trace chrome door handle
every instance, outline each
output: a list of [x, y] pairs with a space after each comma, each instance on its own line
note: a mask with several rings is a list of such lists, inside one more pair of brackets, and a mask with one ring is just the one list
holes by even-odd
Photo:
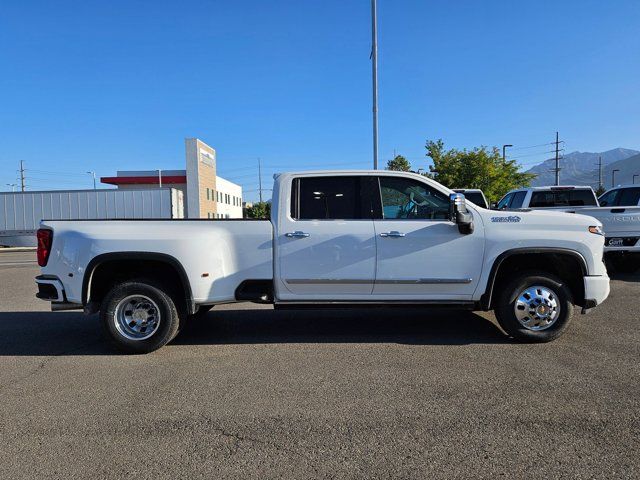
[[391, 232], [380, 233], [380, 236], [383, 237], [391, 237], [396, 238], [405, 237], [405, 234], [397, 231], [389, 231]]
[[311, 236], [309, 235], [311, 234], [300, 231], [293, 231], [295, 232], [291, 232], [285, 233], [285, 236], [291, 238], [295, 237], [304, 238]]

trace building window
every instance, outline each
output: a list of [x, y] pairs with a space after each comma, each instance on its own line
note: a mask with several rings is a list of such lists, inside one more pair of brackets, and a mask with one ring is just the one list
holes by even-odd
[[209, 188], [206, 188], [207, 201], [208, 200], [210, 199], [210, 195]]

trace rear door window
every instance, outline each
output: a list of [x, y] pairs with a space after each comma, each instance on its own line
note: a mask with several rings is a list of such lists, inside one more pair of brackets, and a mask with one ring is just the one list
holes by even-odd
[[637, 206], [640, 200], [640, 188], [625, 188], [621, 190], [618, 202], [617, 201], [617, 206]]
[[509, 206], [510, 209], [518, 209], [522, 208], [527, 191], [519, 191], [515, 192], [512, 200]]
[[363, 184], [367, 183], [366, 177], [352, 176], [323, 176], [321, 177], [305, 177], [294, 179], [292, 189], [291, 215], [293, 219], [304, 220], [321, 220], [358, 219], [371, 218], [371, 206], [368, 193], [364, 193]]

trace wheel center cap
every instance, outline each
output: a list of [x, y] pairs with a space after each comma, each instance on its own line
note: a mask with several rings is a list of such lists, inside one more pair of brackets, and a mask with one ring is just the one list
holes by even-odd
[[537, 306], [536, 311], [537, 315], [542, 316], [546, 316], [549, 314], [550, 310], [548, 306], [544, 304], [542, 304]]
[[134, 311], [133, 315], [133, 319], [138, 322], [144, 322], [148, 319], [148, 315], [146, 311], [141, 309], [138, 309]]

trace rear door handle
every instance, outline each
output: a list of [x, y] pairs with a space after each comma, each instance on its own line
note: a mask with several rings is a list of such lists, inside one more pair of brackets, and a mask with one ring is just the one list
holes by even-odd
[[305, 238], [311, 236], [309, 235], [311, 234], [300, 231], [293, 231], [295, 232], [291, 232], [285, 233], [285, 236], [291, 238]]
[[380, 233], [380, 237], [391, 237], [396, 238], [405, 237], [405, 234], [401, 232], [395, 231], [389, 231], [391, 232], [386, 232]]

